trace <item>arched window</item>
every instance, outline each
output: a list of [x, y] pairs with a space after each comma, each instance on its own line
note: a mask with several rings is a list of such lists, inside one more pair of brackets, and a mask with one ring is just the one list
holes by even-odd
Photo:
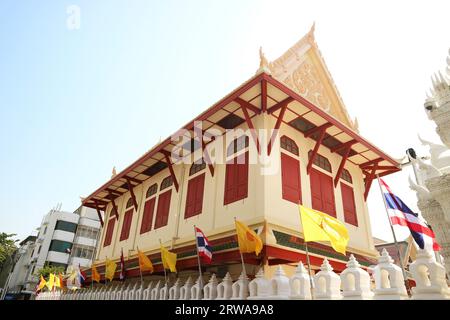
[[127, 202], [126, 207], [127, 209], [133, 206], [133, 201], [131, 197], [130, 197], [128, 201]]
[[[331, 164], [327, 158], [317, 153], [314, 159], [313, 164], [323, 169], [324, 170], [329, 172], [332, 173], [332, 171]], [[310, 150], [308, 154], [309, 158], [311, 158], [312, 151]]]
[[202, 163], [198, 164], [199, 163], [193, 163], [189, 171], [189, 176], [191, 176], [201, 171], [206, 168], [206, 164], [202, 159]]
[[109, 216], [109, 220], [107, 226], [106, 233], [103, 246], [105, 247], [110, 245], [112, 241], [113, 231], [114, 233], [115, 221], [116, 219], [113, 214], [114, 209], [111, 209]]
[[341, 189], [344, 217], [344, 221], [355, 226], [358, 226], [358, 222], [355, 201], [354, 192], [352, 186], [351, 187], [352, 182], [352, 178], [348, 170], [344, 169], [343, 170], [340, 178], [345, 181], [349, 183], [348, 184], [341, 181], [340, 185]]
[[346, 181], [351, 184], [352, 184], [352, 178], [348, 170], [344, 169], [343, 168], [340, 178]]
[[151, 230], [152, 229], [153, 217], [154, 210], [156, 201], [156, 197], [153, 195], [156, 195], [157, 191], [157, 184], [155, 183], [148, 188], [146, 194], [146, 199], [147, 199], [144, 206], [144, 210], [141, 224], [140, 233], [141, 234], [145, 233]]
[[199, 214], [202, 212], [203, 198], [204, 190], [205, 174], [204, 172], [200, 174], [193, 177], [192, 176], [202, 171], [206, 168], [206, 164], [204, 162], [199, 164], [193, 163], [189, 171], [190, 178], [188, 182], [188, 186], [186, 200], [185, 215], [185, 219]]
[[[247, 197], [248, 193], [248, 151], [238, 155], [227, 161], [225, 177], [224, 198], [224, 205], [232, 203]], [[242, 150], [246, 149], [249, 145], [249, 140], [248, 136], [243, 135], [233, 141], [227, 148], [227, 156], [231, 156]]]
[[299, 154], [299, 150], [297, 145], [294, 140], [291, 139], [286, 136], [282, 136], [280, 140], [280, 144], [281, 148], [290, 152], [298, 156]]
[[148, 188], [148, 189], [146, 193], [146, 198], [148, 198], [157, 193], [157, 185], [156, 183], [152, 185]]
[[248, 147], [249, 145], [249, 140], [248, 136], [244, 135], [237, 138], [230, 143], [227, 148], [227, 156], [230, 156]]
[[166, 177], [162, 182], [161, 185], [160, 190], [163, 190], [173, 185], [173, 181], [172, 176], [170, 176]]
[[154, 229], [158, 229], [159, 228], [167, 225], [169, 216], [171, 197], [172, 189], [170, 188], [173, 184], [173, 180], [171, 176], [167, 176], [162, 182], [160, 187], [160, 191], [167, 189], [166, 191], [159, 194]]
[[[300, 168], [300, 164], [299, 159], [293, 157], [287, 153], [281, 151], [281, 167], [282, 189], [282, 198], [286, 200], [290, 201], [296, 204], [301, 203], [301, 185]], [[286, 136], [282, 136], [280, 140], [280, 144], [282, 149], [287, 151], [297, 156], [299, 155], [299, 150], [297, 144], [293, 140]]]

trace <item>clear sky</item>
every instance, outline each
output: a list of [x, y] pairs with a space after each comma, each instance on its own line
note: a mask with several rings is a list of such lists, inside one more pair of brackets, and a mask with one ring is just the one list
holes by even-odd
[[[438, 142], [433, 123], [428, 120], [423, 110], [425, 91], [431, 86], [430, 75], [443, 68], [449, 47], [450, 5], [449, 1], [224, 1], [99, 1], [31, 1], [1, 0], [0, 5], [0, 167], [0, 231], [18, 234], [23, 239], [39, 226], [43, 215], [61, 201], [63, 210], [74, 211], [80, 204], [79, 196], [87, 196], [110, 178], [113, 165], [120, 171], [153, 146], [161, 138], [165, 138], [253, 75], [259, 64], [258, 48], [262, 45], [268, 60], [275, 59], [304, 35], [315, 20], [317, 42], [351, 116], [358, 118], [361, 134], [392, 156], [400, 159], [410, 146], [422, 153], [426, 152], [417, 139], [417, 133], [430, 140]], [[378, 186], [374, 183], [368, 200], [374, 235], [387, 240], [391, 238]], [[413, 172], [408, 169], [404, 172], [387, 177], [386, 182], [415, 210], [417, 197], [408, 187], [407, 176]], [[80, 28], [72, 30], [67, 27], [69, 5], [77, 5], [81, 10]]]

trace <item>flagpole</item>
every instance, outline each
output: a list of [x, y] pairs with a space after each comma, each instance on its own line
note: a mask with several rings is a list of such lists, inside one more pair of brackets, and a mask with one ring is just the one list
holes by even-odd
[[314, 299], [313, 281], [312, 279], [311, 272], [311, 267], [309, 253], [308, 246], [308, 242], [304, 241], [305, 245], [306, 256], [307, 260], [308, 268], [308, 272], [310, 284], [311, 297], [313, 301]]
[[405, 267], [403, 263], [403, 259], [400, 250], [395, 233], [389, 214], [387, 203], [381, 186], [380, 179], [378, 174], [376, 174], [377, 179], [381, 195], [382, 196], [385, 208], [391, 230], [394, 240], [396, 248], [398, 253], [400, 265], [401, 266], [404, 279], [405, 285], [409, 293], [410, 289], [410, 288], [407, 277]]
[[142, 271], [140, 263], [139, 248], [137, 245], [138, 254], [139, 270], [140, 270], [141, 286], [143, 286], [143, 278]]
[[[238, 246], [240, 254], [242, 266], [244, 272], [247, 277], [247, 274], [244, 261], [243, 254], [239, 245], [239, 237], [238, 239]], [[234, 217], [235, 225], [236, 223], [236, 217]]]
[[199, 289], [201, 297], [203, 296], [202, 292], [203, 284], [202, 272], [201, 267], [201, 263], [199, 253], [198, 243], [197, 238], [196, 230], [196, 226], [194, 224], [194, 230], [195, 240], [197, 252], [197, 256], [199, 271], [199, 280], [200, 280], [199, 284], [200, 288]]
[[[164, 266], [164, 263], [162, 257], [162, 251], [161, 253], [161, 258], [163, 267], [165, 280], [165, 284], [167, 285], [167, 277], [166, 270]], [[162, 246], [161, 238], [160, 240], [159, 238], [160, 246]]]

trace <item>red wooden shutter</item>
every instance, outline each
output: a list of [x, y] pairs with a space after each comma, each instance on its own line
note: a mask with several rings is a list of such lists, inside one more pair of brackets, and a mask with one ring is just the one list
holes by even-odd
[[195, 207], [194, 214], [200, 214], [202, 211], [203, 203], [204, 187], [205, 179], [205, 175], [203, 172], [203, 174], [195, 178], [196, 179], [197, 179], [196, 191], [195, 198]]
[[237, 183], [236, 188], [237, 189], [236, 194], [236, 198], [233, 200], [236, 201], [246, 198], [248, 195], [248, 179], [249, 169], [248, 152], [246, 152], [244, 158], [244, 163], [240, 164], [236, 164], [237, 168], [236, 169], [236, 175], [237, 175], [236, 179]]
[[236, 184], [236, 170], [237, 168], [235, 162], [234, 164], [234, 159], [226, 163], [225, 189], [224, 187], [224, 205], [226, 205], [232, 202], [233, 202], [236, 197], [237, 190], [235, 186]]
[[145, 202], [144, 211], [141, 225], [140, 234], [142, 234], [151, 230], [152, 226], [154, 207], [155, 207], [156, 197], [155, 197]]
[[204, 191], [204, 185], [205, 175], [204, 173], [200, 175], [189, 180], [188, 184], [188, 188], [186, 200], [185, 219], [199, 214], [202, 212], [203, 195]]
[[121, 233], [120, 240], [121, 241], [128, 239], [131, 225], [133, 212], [134, 209], [129, 209], [131, 210], [126, 211], [124, 217]]
[[301, 189], [300, 178], [299, 161], [281, 152], [281, 160], [282, 182], [282, 195], [283, 199], [296, 203], [296, 204], [301, 203]]
[[311, 169], [310, 176], [311, 192], [312, 204], [312, 208], [316, 210], [322, 211], [322, 198], [321, 189], [320, 172], [314, 169]]
[[171, 194], [172, 190], [169, 190], [159, 195], [157, 210], [155, 225], [155, 229], [162, 227], [166, 225], [167, 225], [169, 212], [170, 210], [170, 206]]
[[321, 181], [322, 203], [322, 211], [334, 217], [336, 217], [335, 203], [334, 193], [333, 178], [325, 174], [321, 173]]
[[341, 182], [340, 186], [341, 186], [342, 199], [344, 212], [344, 216], [345, 222], [358, 226], [357, 216], [356, 212], [354, 196], [354, 193], [352, 188]]
[[105, 247], [111, 244], [112, 237], [114, 229], [115, 223], [115, 217], [109, 220], [106, 232], [104, 243], [104, 247]]

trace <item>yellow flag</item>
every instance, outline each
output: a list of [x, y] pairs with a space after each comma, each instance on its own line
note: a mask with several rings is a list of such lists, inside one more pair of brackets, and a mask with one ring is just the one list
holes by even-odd
[[63, 276], [64, 275], [60, 274], [58, 276], [60, 287], [62, 289], [66, 288], [65, 287], [64, 283]]
[[107, 259], [106, 260], [106, 267], [105, 276], [108, 280], [112, 281], [114, 277], [115, 272], [117, 267], [116, 263], [111, 260]]
[[263, 243], [260, 237], [252, 230], [247, 226], [241, 222], [235, 219], [236, 230], [238, 238], [238, 242], [241, 253], [248, 253], [255, 252], [258, 256], [261, 251], [263, 247]]
[[92, 265], [91, 276], [93, 281], [97, 281], [95, 282], [99, 283], [101, 278], [100, 275], [97, 270], [95, 266], [96, 265]]
[[55, 280], [55, 275], [52, 273], [49, 274], [49, 279], [46, 284], [46, 285], [49, 290], [49, 291], [53, 291], [52, 290], [54, 286]]
[[43, 287], [46, 286], [46, 282], [47, 283], [43, 276], [41, 274], [40, 278], [40, 282], [38, 286], [38, 289], [36, 290], [42, 290]]
[[146, 256], [146, 255], [139, 250], [138, 249], [139, 264], [140, 270], [143, 271], [150, 271], [152, 274], [154, 270], [151, 260]]
[[171, 252], [161, 245], [161, 256], [164, 268], [166, 269], [170, 269], [171, 272], [176, 272], [176, 268], [177, 254]]
[[348, 243], [349, 239], [348, 231], [343, 223], [325, 213], [299, 205], [301, 219], [302, 223], [305, 242], [314, 241], [329, 241], [334, 250], [345, 255], [347, 243]]
[[54, 280], [55, 279], [54, 287], [57, 288], [55, 287], [61, 288], [60, 276], [59, 278], [59, 276], [55, 276]]
[[77, 273], [75, 269], [76, 268], [72, 268], [72, 270], [69, 276], [70, 281], [72, 281], [72, 283], [75, 279], [77, 275]]

